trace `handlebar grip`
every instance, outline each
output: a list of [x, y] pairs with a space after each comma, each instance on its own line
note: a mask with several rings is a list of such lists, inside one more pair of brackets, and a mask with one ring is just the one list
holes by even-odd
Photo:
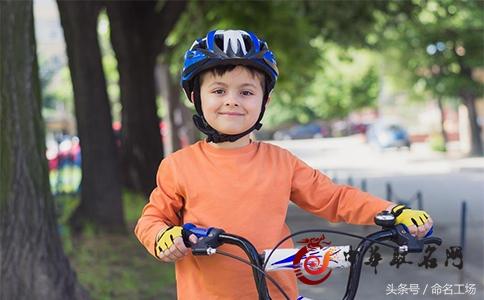
[[[226, 233], [222, 229], [211, 227], [207, 228], [203, 228], [197, 227], [193, 224], [187, 223], [183, 225], [182, 235], [185, 245], [191, 249], [194, 255], [209, 255], [214, 254], [207, 251], [211, 248], [214, 249], [223, 244], [222, 240], [219, 238], [221, 234]], [[199, 239], [194, 245], [189, 241], [189, 237], [193, 234]]]
[[192, 244], [189, 239], [190, 234], [191, 235], [190, 231], [186, 230], [184, 227], [182, 230], [182, 237], [185, 247], [190, 248], [191, 248]]
[[207, 237], [212, 229], [212, 227], [208, 228], [204, 228], [198, 227], [191, 223], [187, 223], [183, 225], [183, 229], [191, 234], [194, 234], [198, 237], [196, 238], [202, 238]]
[[419, 253], [423, 251], [425, 244], [435, 244], [439, 245], [443, 242], [440, 238], [434, 237], [427, 237], [432, 233], [433, 229], [431, 228], [424, 238], [418, 239], [410, 234], [407, 227], [403, 224], [398, 224], [395, 228], [394, 235], [392, 240], [400, 246], [407, 246], [406, 252], [415, 253]]
[[204, 228], [198, 227], [195, 225], [191, 223], [187, 223], [183, 225], [182, 236], [186, 247], [191, 247], [192, 245], [193, 244], [189, 241], [189, 237], [192, 233], [193, 234], [198, 238], [204, 238], [208, 237], [210, 232], [213, 228], [212, 227], [208, 228]]

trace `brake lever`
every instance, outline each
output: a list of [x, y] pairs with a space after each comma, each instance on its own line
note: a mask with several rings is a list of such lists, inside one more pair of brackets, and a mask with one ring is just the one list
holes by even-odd
[[442, 239], [437, 237], [426, 237], [428, 238], [423, 238], [421, 241], [425, 244], [435, 244], [439, 246], [442, 244]]
[[430, 237], [419, 239], [416, 238], [409, 233], [404, 225], [399, 224], [395, 226], [394, 230], [395, 232], [394, 237], [391, 239], [401, 247], [401, 252], [418, 253], [423, 252], [424, 245], [428, 244], [432, 244], [441, 245], [443, 241], [439, 238], [435, 237]]
[[402, 246], [400, 251], [403, 252], [417, 253], [423, 251], [424, 244], [422, 240], [418, 240], [411, 235], [401, 224], [395, 226], [393, 230], [394, 230], [395, 233], [393, 238], [392, 239], [394, 242], [400, 246]]

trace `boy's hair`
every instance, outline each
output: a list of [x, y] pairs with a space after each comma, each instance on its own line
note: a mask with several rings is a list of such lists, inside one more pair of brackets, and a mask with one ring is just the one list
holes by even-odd
[[238, 66], [240, 66], [247, 70], [252, 76], [253, 77], [259, 79], [262, 89], [263, 93], [265, 91], [266, 81], [267, 79], [265, 74], [259, 70], [251, 66], [243, 65], [228, 64], [226, 65], [220, 65], [206, 70], [200, 73], [199, 77], [200, 85], [201, 86], [203, 82], [204, 76], [208, 73], [210, 73], [214, 76], [222, 76], [227, 72], [229, 72], [233, 70]]

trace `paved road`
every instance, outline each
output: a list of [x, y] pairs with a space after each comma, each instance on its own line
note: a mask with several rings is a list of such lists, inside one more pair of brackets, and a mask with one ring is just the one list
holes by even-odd
[[[368, 265], [364, 268], [357, 299], [431, 299], [439, 297], [446, 299], [484, 299], [483, 243], [484, 215], [483, 207], [484, 193], [484, 159], [465, 159], [454, 156], [450, 157], [433, 153], [423, 144], [414, 146], [411, 151], [404, 150], [379, 152], [367, 146], [357, 137], [334, 139], [273, 142], [292, 152], [312, 166], [324, 171], [331, 176], [336, 176], [339, 182], [345, 182], [350, 175], [355, 185], [360, 185], [361, 179], [366, 178], [368, 192], [385, 198], [385, 183], [391, 182], [395, 196], [402, 199], [412, 198], [418, 189], [423, 195], [423, 205], [436, 221], [435, 234], [444, 239], [444, 244], [431, 255], [436, 258], [437, 268], [427, 269], [415, 265], [423, 260], [423, 255], [412, 254], [408, 256], [412, 264], [401, 266], [398, 270], [389, 264], [392, 258], [391, 251], [384, 249], [380, 249], [382, 260], [377, 268], [377, 275]], [[374, 227], [331, 224], [308, 214], [295, 206], [291, 206], [288, 213], [288, 223], [293, 230], [325, 227], [365, 235], [378, 228]], [[345, 290], [347, 271], [333, 273], [328, 281], [318, 286], [300, 286], [302, 294], [313, 299], [341, 299]], [[460, 208], [463, 200], [467, 201], [468, 209], [466, 244], [464, 255], [464, 267], [461, 271], [451, 266], [445, 267], [446, 254], [445, 249], [451, 246], [460, 245]], [[412, 293], [405, 295], [388, 295], [391, 283], [395, 289], [401, 284], [414, 288]], [[356, 246], [355, 242], [332, 235], [328, 236], [333, 244], [352, 244]], [[476, 291], [474, 296], [465, 291], [466, 283], [468, 288], [474, 287]], [[437, 295], [438, 288], [436, 284], [449, 287]]]

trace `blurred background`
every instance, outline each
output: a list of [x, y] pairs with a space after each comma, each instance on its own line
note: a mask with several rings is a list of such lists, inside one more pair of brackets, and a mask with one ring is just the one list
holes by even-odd
[[[34, 0], [34, 18], [42, 102], [42, 113], [45, 123], [50, 186], [54, 199], [63, 247], [78, 274], [78, 279], [94, 299], [173, 299], [175, 280], [172, 266], [156, 263], [130, 233], [153, 186], [157, 166], [163, 157], [202, 138], [190, 121], [194, 110], [180, 90], [179, 81], [184, 53], [196, 39], [212, 29], [243, 29], [252, 31], [267, 41], [278, 62], [280, 77], [265, 116], [263, 129], [254, 135], [254, 139], [269, 141], [287, 148], [340, 183], [354, 185], [381, 197], [426, 209], [438, 223], [436, 233], [447, 239], [445, 246], [462, 246], [465, 251], [463, 270], [453, 270], [443, 277], [443, 272], [432, 270], [418, 277], [428, 283], [476, 284], [478, 298], [484, 281], [482, 247], [484, 182], [483, 133], [484, 113], [484, 2], [439, 0], [375, 1], [103, 1], [68, 2], [48, 0]], [[291, 228], [335, 226], [312, 218], [292, 207], [287, 218]], [[395, 283], [408, 282], [415, 266], [397, 274]], [[368, 292], [367, 298], [388, 298], [383, 287]], [[307, 292], [316, 300], [329, 291], [314, 288]], [[332, 284], [339, 295], [344, 292], [344, 282]], [[466, 293], [455, 298], [477, 297]]]

